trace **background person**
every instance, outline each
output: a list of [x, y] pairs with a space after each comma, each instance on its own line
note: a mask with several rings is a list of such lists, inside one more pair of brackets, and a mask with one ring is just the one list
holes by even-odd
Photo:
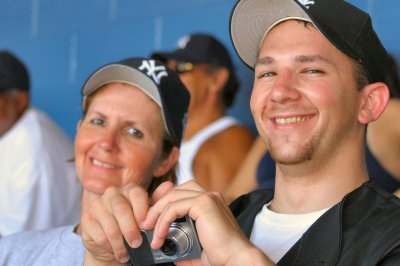
[[[389, 97], [389, 91], [385, 82], [387, 54], [373, 28], [369, 15], [343, 0], [300, 1], [290, 0], [241, 0], [234, 7], [231, 18], [231, 37], [238, 55], [250, 67], [255, 68], [254, 84], [250, 105], [257, 128], [276, 163], [276, 180], [274, 190], [257, 191], [239, 198], [231, 204], [231, 213], [220, 194], [205, 191], [192, 180], [171, 190], [171, 184], [161, 184], [152, 197], [155, 202], [148, 211], [144, 207], [140, 210], [128, 200], [123, 217], [114, 211], [116, 205], [109, 200], [105, 206], [93, 206], [88, 215], [93, 218], [83, 226], [89, 235], [98, 239], [106, 238], [114, 248], [121, 246], [121, 240], [107, 237], [104, 232], [118, 228], [100, 227], [108, 216], [123, 220], [136, 219], [142, 229], [155, 228], [151, 248], [160, 248], [167, 234], [170, 224], [177, 218], [187, 214], [196, 221], [196, 227], [203, 250], [201, 263], [205, 265], [313, 265], [398, 265], [400, 261], [400, 199], [378, 187], [369, 180], [364, 154], [366, 125], [379, 117], [386, 107]], [[86, 265], [96, 264], [101, 245], [89, 247], [90, 256]], [[141, 242], [135, 230], [122, 230], [127, 243]], [[123, 256], [124, 249], [112, 249], [117, 256]], [[136, 215], [147, 211], [146, 219]], [[97, 228], [95, 235], [89, 228]], [[122, 195], [116, 190], [114, 195]]]
[[250, 130], [243, 126], [235, 119], [225, 114], [234, 101], [239, 85], [229, 53], [223, 44], [212, 35], [199, 33], [181, 37], [178, 43], [178, 47], [175, 51], [154, 53], [153, 57], [165, 61], [170, 68], [177, 71], [181, 79], [190, 92], [191, 98], [189, 107], [187, 127], [185, 131], [179, 160], [178, 179], [178, 185], [194, 178], [208, 190], [217, 191], [223, 191], [230, 182], [241, 164], [250, 148], [254, 138]]
[[388, 85], [390, 93], [390, 98], [387, 107], [379, 119], [368, 125], [366, 140], [366, 153], [368, 170], [370, 177], [375, 183], [389, 192], [393, 192], [398, 196], [400, 196], [400, 164], [398, 163], [400, 160], [400, 123], [394, 123], [400, 111], [400, 79], [398, 74], [398, 70], [396, 62], [393, 56], [389, 56], [389, 65], [385, 82]]
[[[118, 187], [135, 184], [151, 194], [154, 187], [166, 180], [175, 181], [175, 165], [179, 155], [179, 148], [184, 124], [183, 120], [189, 103], [189, 95], [176, 74], [172, 71], [168, 71], [162, 63], [142, 58], [130, 58], [103, 66], [92, 74], [85, 83], [82, 90], [84, 117], [78, 124], [75, 142], [75, 162], [79, 180], [83, 186], [82, 205], [82, 213], [86, 212], [93, 202], [103, 194], [107, 195]], [[82, 242], [80, 223], [42, 231], [26, 231], [0, 239], [0, 260], [3, 265], [82, 265], [85, 252]], [[131, 191], [130, 198], [138, 204], [136, 198], [140, 199], [140, 191]], [[110, 219], [110, 223], [118, 222]]]
[[42, 229], [51, 227], [64, 225], [79, 221], [79, 204], [81, 187], [76, 177], [74, 165], [68, 161], [73, 157], [73, 145], [61, 129], [44, 113], [30, 106], [30, 80], [28, 71], [22, 61], [9, 51], [2, 50], [0, 54], [0, 218], [0, 237], [24, 230]]

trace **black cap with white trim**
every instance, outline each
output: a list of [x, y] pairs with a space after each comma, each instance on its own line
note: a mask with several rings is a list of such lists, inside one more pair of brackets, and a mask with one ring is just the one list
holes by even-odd
[[257, 59], [260, 47], [268, 31], [280, 22], [291, 19], [297, 19], [311, 22], [333, 45], [347, 55], [359, 61], [365, 68], [370, 82], [383, 82], [385, 78], [388, 61], [387, 53], [380, 41], [372, 26], [371, 19], [369, 15], [356, 7], [343, 0], [239, 0], [234, 7], [231, 14], [230, 23], [230, 35], [235, 49], [242, 61], [251, 68], [253, 68]]
[[115, 82], [119, 82], [132, 85], [140, 89], [156, 102], [161, 108], [165, 128], [173, 143], [180, 146], [184, 128], [186, 124], [187, 113], [190, 97], [187, 90], [176, 73], [170, 70], [161, 62], [153, 59], [141, 58], [129, 58], [103, 66], [90, 75], [84, 84], [82, 89], [83, 101], [83, 109], [86, 110], [86, 100], [88, 96], [104, 85]]

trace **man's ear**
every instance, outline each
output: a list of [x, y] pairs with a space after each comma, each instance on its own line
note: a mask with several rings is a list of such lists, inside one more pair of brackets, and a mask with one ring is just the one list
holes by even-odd
[[363, 94], [361, 101], [361, 107], [358, 116], [358, 121], [363, 124], [367, 124], [374, 121], [379, 118], [379, 117], [384, 111], [386, 107], [390, 97], [389, 90], [386, 84], [380, 82], [376, 82], [378, 83], [373, 83], [366, 86], [359, 92]]
[[154, 171], [153, 176], [158, 177], [165, 175], [175, 164], [178, 160], [179, 156], [179, 151], [178, 147], [174, 146], [171, 151], [169, 155], [165, 158], [161, 159], [162, 160]]
[[22, 115], [28, 107], [29, 105], [29, 93], [25, 91], [14, 90], [15, 95], [14, 100], [15, 100], [15, 104], [17, 112], [17, 116], [19, 117], [23, 116]]

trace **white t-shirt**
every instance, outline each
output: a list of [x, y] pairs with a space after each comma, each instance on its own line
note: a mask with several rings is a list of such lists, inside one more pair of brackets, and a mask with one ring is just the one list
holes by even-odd
[[66, 162], [74, 157], [73, 145], [66, 135], [43, 113], [30, 107], [16, 124], [0, 138], [0, 237], [23, 230], [34, 230], [60, 226], [79, 222], [80, 212], [79, 202], [80, 202], [81, 187], [75, 171], [74, 163]]
[[73, 232], [75, 226], [71, 225], [69, 226], [55, 228], [42, 231], [26, 231], [17, 233], [0, 239], [0, 265], [5, 266], [15, 266], [19, 265], [40, 266], [47, 265], [47, 266], [78, 265], [83, 265], [85, 253], [86, 251], [83, 245], [81, 237]]
[[329, 208], [310, 213], [302, 214], [282, 214], [274, 212], [268, 209], [269, 204], [268, 202], [257, 215], [255, 220], [250, 238], [250, 241], [261, 250], [276, 264], [289, 250], [302, 236], [315, 221], [329, 209]]

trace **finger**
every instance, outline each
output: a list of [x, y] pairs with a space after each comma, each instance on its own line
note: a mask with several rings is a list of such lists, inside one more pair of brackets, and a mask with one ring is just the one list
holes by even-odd
[[206, 191], [196, 180], [192, 179], [180, 185], [175, 187], [177, 189], [191, 190], [195, 191], [202, 192]]
[[94, 250], [94, 251], [106, 250], [112, 254], [113, 252], [111, 245], [108, 240], [102, 228], [93, 217], [89, 213], [83, 214], [81, 219], [82, 239], [85, 246], [89, 251]]
[[184, 217], [185, 215], [189, 214], [192, 204], [194, 197], [190, 198], [186, 197], [180, 200], [174, 201], [165, 206], [164, 210], [160, 215], [156, 223], [153, 234], [153, 238], [150, 246], [154, 249], [160, 248], [164, 242], [168, 234], [170, 226], [174, 221], [178, 218]]
[[129, 190], [123, 192], [129, 201], [132, 208], [133, 213], [135, 217], [136, 223], [138, 224], [146, 218], [149, 208], [149, 198], [148, 193], [145, 189], [140, 186], [135, 185], [130, 187]]
[[189, 190], [177, 189], [173, 188], [175, 189], [171, 189], [151, 207], [146, 217], [145, 221], [141, 224], [142, 228], [147, 230], [152, 229], [154, 228], [160, 215], [164, 210], [169, 203], [187, 198], [191, 198], [197, 196], [200, 192]]
[[123, 236], [118, 223], [113, 214], [107, 211], [104, 207], [103, 203], [99, 200], [93, 202], [92, 211], [93, 209], [93, 215], [100, 225], [105, 234], [105, 235], [109, 242], [113, 251], [115, 257], [120, 263], [125, 263], [129, 257], [128, 256], [127, 251], [125, 247]]
[[[213, 238], [213, 232], [218, 231], [233, 230], [240, 233], [241, 231], [228, 207], [225, 204], [220, 194], [220, 193], [201, 192], [195, 193], [191, 192], [191, 197], [187, 196], [178, 200], [172, 201], [165, 205], [160, 213], [154, 229], [153, 239], [151, 244], [152, 248], [160, 248], [168, 234], [169, 228], [172, 222], [181, 217], [187, 215], [196, 221], [196, 227], [202, 230], [203, 237], [208, 237]], [[211, 230], [207, 227], [212, 224], [219, 228]], [[231, 234], [229, 233], [224, 236], [230, 238]], [[187, 191], [181, 191], [178, 193], [187, 193]]]
[[201, 261], [199, 265], [208, 266], [212, 265], [211, 264], [208, 259], [208, 258], [205, 253], [206, 252], [202, 252], [201, 259]]
[[152, 198], [152, 202], [154, 203], [156, 202], [162, 197], [171, 189], [175, 186], [174, 185], [172, 182], [168, 181], [161, 183], [156, 189], [153, 193]]
[[125, 197], [121, 196], [115, 196], [110, 203], [112, 211], [114, 215], [115, 219], [124, 238], [131, 247], [136, 248], [140, 246], [142, 240], [139, 228], [131, 205], [129, 201]]
[[200, 266], [202, 265], [200, 260], [189, 260], [185, 261], [179, 261], [175, 262], [175, 265], [178, 266]]

